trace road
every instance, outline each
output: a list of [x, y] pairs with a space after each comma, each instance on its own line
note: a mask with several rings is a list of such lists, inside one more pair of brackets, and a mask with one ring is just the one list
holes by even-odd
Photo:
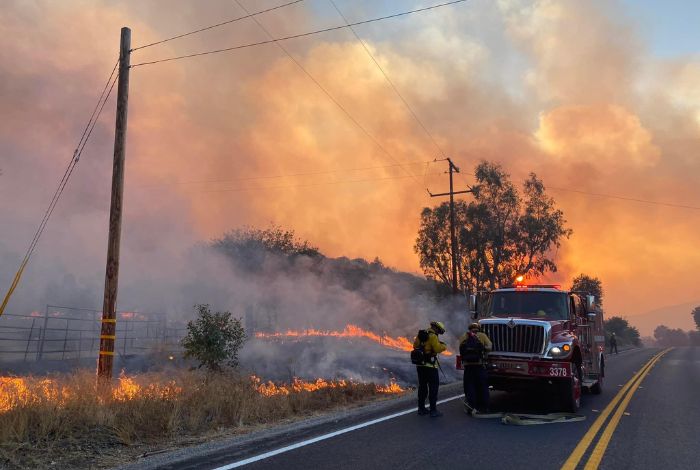
[[[630, 350], [608, 357], [604, 390], [601, 395], [583, 395], [581, 413], [587, 416], [586, 421], [536, 426], [505, 426], [498, 420], [478, 420], [463, 414], [461, 398], [441, 404], [442, 418], [423, 417], [411, 412], [244, 465], [249, 470], [275, 469], [332, 469], [383, 468], [387, 469], [464, 468], [494, 469], [511, 468], [558, 469], [563, 467], [592, 469], [699, 468], [697, 453], [697, 424], [700, 420], [700, 401], [696, 398], [700, 383], [700, 348], [676, 348], [664, 353], [659, 349]], [[247, 459], [322, 435], [347, 428], [346, 422], [336, 428], [332, 426], [317, 430], [316, 434], [288, 437], [286, 442], [275, 441], [229, 452], [224, 449], [208, 455], [162, 468], [195, 469], [229, 469]], [[492, 409], [538, 413], [552, 411], [550, 401], [543, 395], [493, 393]]]

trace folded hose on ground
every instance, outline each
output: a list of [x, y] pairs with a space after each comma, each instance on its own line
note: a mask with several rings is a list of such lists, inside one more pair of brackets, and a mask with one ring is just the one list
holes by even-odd
[[489, 419], [500, 418], [502, 424], [517, 425], [535, 425], [582, 421], [586, 420], [586, 416], [573, 413], [566, 413], [562, 412], [545, 414], [534, 414], [507, 412], [489, 413], [480, 413], [469, 405], [465, 399], [464, 403], [464, 412], [475, 418], [484, 419]]

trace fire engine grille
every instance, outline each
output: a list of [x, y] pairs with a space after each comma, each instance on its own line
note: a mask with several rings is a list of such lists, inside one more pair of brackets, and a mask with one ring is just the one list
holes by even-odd
[[544, 335], [545, 331], [543, 326], [533, 325], [518, 324], [511, 328], [506, 324], [489, 324], [482, 324], [482, 329], [493, 342], [493, 352], [505, 352], [522, 353], [539, 354], [543, 353], [544, 343]]

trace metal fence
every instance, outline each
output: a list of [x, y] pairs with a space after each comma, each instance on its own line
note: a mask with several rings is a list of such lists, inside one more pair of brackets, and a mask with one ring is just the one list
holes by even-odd
[[[46, 359], [78, 359], [89, 356], [95, 357], [99, 349], [102, 311], [82, 308], [47, 305], [44, 313], [34, 312], [28, 315], [4, 314], [0, 319], [0, 361], [40, 361]], [[181, 352], [180, 341], [186, 332], [185, 324], [169, 321], [164, 313], [117, 312], [115, 353], [119, 355], [133, 355], [159, 351], [166, 352]]]

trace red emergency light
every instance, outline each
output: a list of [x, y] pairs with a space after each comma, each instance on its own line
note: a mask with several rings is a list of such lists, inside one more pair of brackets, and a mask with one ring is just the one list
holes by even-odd
[[540, 285], [540, 284], [535, 285], [535, 284], [526, 285], [520, 284], [516, 284], [518, 285], [508, 286], [510, 288], [522, 289], [535, 288], [548, 288], [561, 289], [561, 285], [555, 284], [549, 284], [545, 285], [545, 284]]

